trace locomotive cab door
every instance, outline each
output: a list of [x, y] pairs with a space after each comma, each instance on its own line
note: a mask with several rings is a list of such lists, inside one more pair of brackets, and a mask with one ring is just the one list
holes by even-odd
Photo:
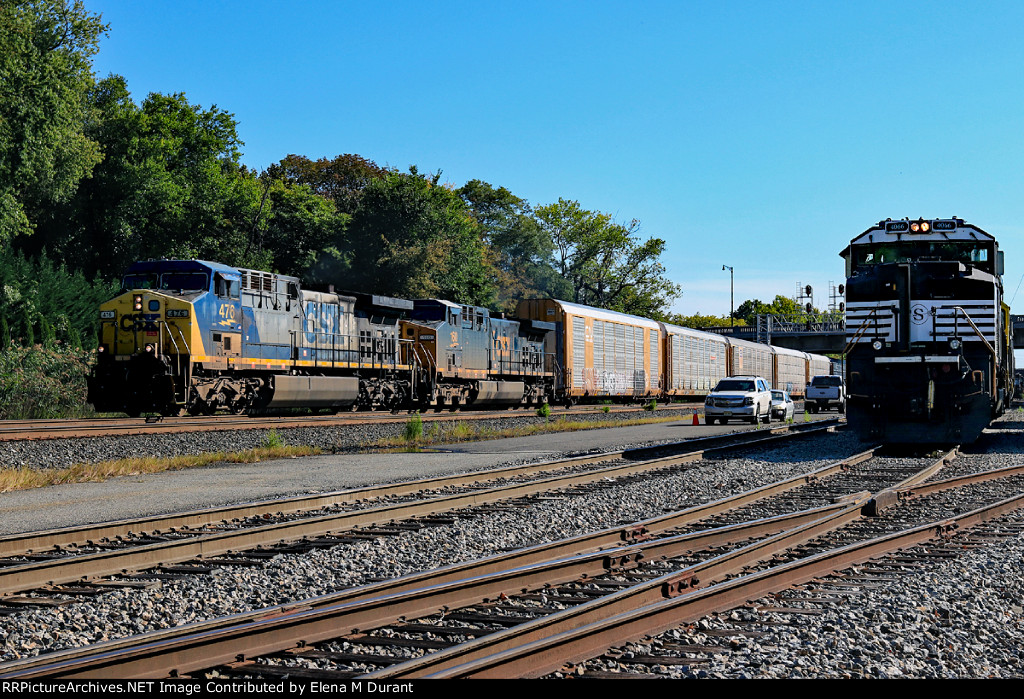
[[242, 341], [242, 316], [240, 296], [240, 277], [233, 277], [217, 271], [214, 276], [214, 292], [216, 296], [216, 310], [212, 322], [213, 355], [221, 357], [240, 357]]

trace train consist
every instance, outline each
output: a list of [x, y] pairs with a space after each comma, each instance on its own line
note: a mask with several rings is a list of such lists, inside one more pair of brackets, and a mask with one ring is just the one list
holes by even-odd
[[550, 299], [521, 301], [514, 319], [481, 308], [432, 299], [411, 301], [374, 295], [305, 290], [297, 278], [194, 260], [162, 260], [133, 263], [123, 279], [122, 293], [100, 307], [99, 358], [89, 383], [89, 399], [100, 412], [201, 414], [294, 408], [349, 409], [439, 409], [463, 406], [525, 406], [599, 399], [642, 401], [706, 395], [724, 375], [757, 374], [799, 396], [811, 375], [829, 373], [830, 361], [825, 357], [742, 341], [623, 314]]
[[890, 443], [971, 443], [991, 421], [1005, 410], [1012, 395], [1013, 367], [1012, 334], [1008, 306], [1003, 303], [1003, 257], [993, 236], [959, 218], [927, 220], [884, 220], [853, 239], [841, 255], [846, 261], [846, 367], [849, 396], [846, 418], [862, 439]]

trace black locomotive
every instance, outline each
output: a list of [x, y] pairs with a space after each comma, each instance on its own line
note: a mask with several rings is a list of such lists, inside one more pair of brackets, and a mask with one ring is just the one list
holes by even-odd
[[1008, 307], [1003, 302], [1003, 256], [994, 237], [959, 218], [926, 220], [884, 220], [855, 238], [842, 253], [847, 267], [846, 302], [848, 421], [863, 440], [894, 444], [971, 443], [1007, 407], [1012, 394], [1013, 356]]

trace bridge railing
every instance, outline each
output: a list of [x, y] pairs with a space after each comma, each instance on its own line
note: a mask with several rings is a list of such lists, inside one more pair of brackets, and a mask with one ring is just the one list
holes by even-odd
[[772, 335], [832, 334], [845, 332], [844, 313], [837, 311], [817, 313], [777, 314], [757, 314], [753, 325], [746, 326], [701, 328], [705, 331], [731, 336], [758, 342], [771, 344]]

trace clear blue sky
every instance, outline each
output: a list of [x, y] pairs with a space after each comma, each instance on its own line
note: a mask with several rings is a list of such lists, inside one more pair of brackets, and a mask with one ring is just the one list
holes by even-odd
[[[111, 25], [94, 63], [97, 74], [121, 73], [138, 102], [150, 92], [184, 92], [192, 103], [233, 112], [245, 142], [243, 162], [261, 169], [291, 153], [317, 158], [353, 152], [383, 165], [435, 172], [456, 186], [479, 178], [542, 206], [563, 197], [626, 222], [639, 218], [642, 236], [666, 239], [668, 275], [685, 289], [676, 311], [722, 315], [729, 312], [729, 273], [721, 265], [735, 267], [736, 300], [793, 296], [798, 284], [813, 284], [817, 306], [827, 305], [828, 283], [844, 281], [840, 250], [856, 235], [884, 217], [961, 217], [995, 235], [1006, 252], [1006, 293], [1011, 298], [1024, 272], [1022, 173], [1024, 166], [1024, 2], [638, 2], [330, 2], [84, 0]], [[1014, 307], [1024, 308], [1023, 290]]]

